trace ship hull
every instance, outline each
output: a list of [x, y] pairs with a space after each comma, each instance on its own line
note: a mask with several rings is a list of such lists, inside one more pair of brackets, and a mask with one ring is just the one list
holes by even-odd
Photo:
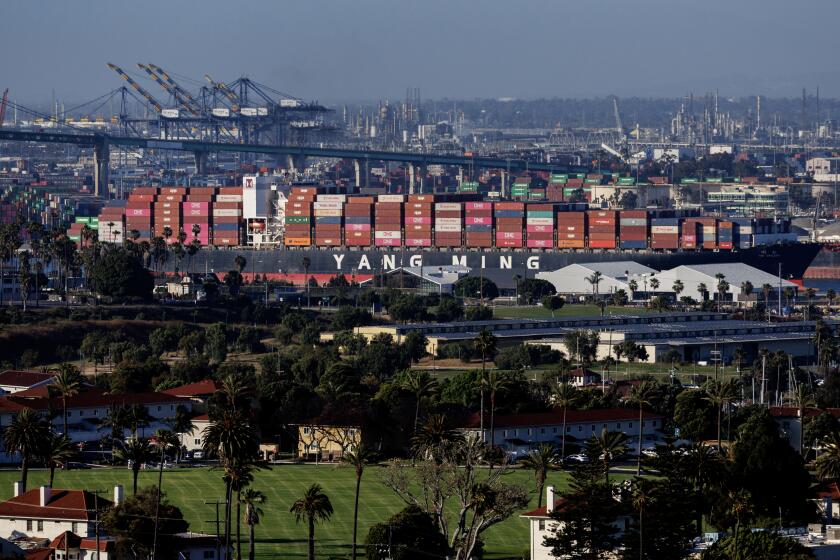
[[235, 258], [240, 255], [247, 260], [241, 274], [248, 280], [254, 277], [287, 280], [295, 283], [310, 275], [320, 282], [341, 274], [350, 279], [361, 281], [399, 267], [439, 267], [457, 265], [469, 267], [472, 275], [482, 275], [493, 280], [502, 288], [513, 288], [516, 277], [533, 277], [536, 273], [551, 271], [576, 263], [633, 261], [657, 270], [664, 270], [683, 265], [717, 263], [743, 263], [775, 275], [780, 271], [784, 278], [800, 279], [822, 246], [812, 243], [791, 243], [757, 247], [735, 251], [682, 251], [666, 252], [644, 251], [567, 251], [508, 251], [493, 249], [428, 250], [404, 248], [355, 250], [346, 248], [264, 249], [243, 248], [221, 249], [203, 249], [194, 256], [176, 263], [170, 258], [166, 266], [170, 272], [177, 267], [182, 271], [221, 274], [237, 268]]

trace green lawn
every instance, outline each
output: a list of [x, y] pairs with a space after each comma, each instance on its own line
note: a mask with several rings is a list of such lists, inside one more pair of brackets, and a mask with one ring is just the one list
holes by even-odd
[[[306, 527], [297, 525], [289, 511], [291, 504], [312, 483], [320, 483], [330, 498], [335, 510], [332, 521], [315, 529], [319, 558], [348, 556], [352, 537], [354, 473], [351, 468], [332, 465], [280, 465], [256, 473], [253, 487], [263, 491], [268, 498], [261, 523], [257, 528], [257, 558], [301, 558], [306, 556]], [[203, 469], [173, 469], [164, 472], [163, 487], [171, 502], [181, 508], [193, 531], [214, 532], [215, 506], [203, 503], [224, 496], [220, 470]], [[393, 492], [380, 482], [381, 467], [369, 467], [364, 476], [360, 500], [360, 542], [364, 541], [369, 527], [401, 509], [404, 505]], [[55, 487], [104, 490], [110, 498], [114, 484], [124, 484], [127, 493], [131, 493], [131, 472], [125, 468], [81, 470], [56, 473]], [[528, 531], [526, 521], [517, 516], [489, 529], [486, 535], [487, 558], [516, 558], [528, 545]], [[0, 476], [0, 499], [11, 498], [13, 482], [20, 478], [16, 471], [1, 471]], [[516, 471], [509, 475], [509, 481], [522, 484], [532, 492], [532, 507], [536, 507], [533, 476], [530, 472]], [[44, 471], [30, 471], [28, 485], [31, 489], [47, 482], [48, 473]], [[548, 481], [559, 489], [566, 488], [569, 478], [565, 472], [551, 472]], [[138, 482], [141, 487], [157, 483], [157, 471], [143, 471]], [[243, 525], [243, 554], [247, 553], [247, 528]]]
[[[529, 318], [533, 319], [542, 318], [552, 318], [552, 312], [541, 306], [498, 306], [493, 308], [495, 318]], [[596, 305], [588, 304], [572, 304], [564, 306], [561, 310], [553, 312], [555, 317], [577, 316], [588, 316], [600, 314], [600, 310]], [[626, 307], [608, 306], [605, 311], [606, 314], [615, 314], [622, 315], [646, 313], [650, 311], [646, 308], [642, 307]]]

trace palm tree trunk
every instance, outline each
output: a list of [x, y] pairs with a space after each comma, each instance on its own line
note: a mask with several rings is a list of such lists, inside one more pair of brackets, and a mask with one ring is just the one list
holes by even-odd
[[640, 509], [639, 520], [639, 560], [643, 560], [644, 556], [643, 551], [643, 514], [642, 509]]
[[490, 428], [490, 439], [491, 447], [495, 446], [494, 445], [494, 433], [495, 399], [496, 393], [494, 389], [490, 395], [491, 405]]
[[64, 429], [63, 435], [67, 436], [68, 430], [67, 402], [67, 398], [66, 395], [62, 395], [63, 417], [63, 431]]
[[159, 469], [159, 477], [156, 495], [156, 504], [154, 524], [154, 532], [152, 558], [157, 558], [157, 542], [159, 522], [159, 512], [161, 500], [162, 484], [163, 469], [164, 453], [162, 448], [161, 453]]
[[734, 560], [738, 560], [739, 555], [738, 552], [738, 544], [739, 534], [740, 522], [739, 518], [736, 522], [734, 540], [734, 549], [733, 554]]
[[414, 418], [414, 430], [413, 430], [415, 434], [417, 433], [417, 429], [419, 416], [420, 402], [420, 396], [416, 394], [415, 420]]
[[718, 447], [719, 451], [722, 447], [721, 429], [722, 421], [721, 417], [722, 415], [722, 405], [719, 405], [718, 410], [718, 422], [717, 431]]
[[50, 471], [49, 478], [49, 486], [52, 488], [54, 485], [54, 478], [56, 466], [54, 462], [50, 463], [49, 473]]
[[563, 409], [563, 421], [561, 441], [561, 463], [565, 462], [565, 456], [566, 434], [566, 421], [567, 405], [564, 404]]
[[249, 560], [254, 560], [255, 554], [255, 528], [253, 524], [249, 523]]
[[637, 469], [637, 476], [639, 476], [641, 472], [642, 450], [643, 426], [643, 410], [640, 404], [639, 413], [639, 437], [638, 446]]
[[537, 509], [539, 509], [542, 504], [543, 490], [545, 482], [545, 474], [539, 472], [536, 477], [537, 490], [538, 500]]
[[231, 509], [232, 487], [230, 483], [226, 483], [226, 492], [225, 515], [224, 524], [225, 522], [224, 534], [225, 558], [229, 558], [230, 554], [230, 544], [231, 530], [230, 519]]
[[236, 511], [236, 530], [237, 552], [237, 560], [242, 560], [241, 547], [241, 490], [237, 490]]
[[21, 476], [22, 488], [25, 493], [27, 487], [28, 469], [28, 458], [26, 454], [22, 454], [21, 463]]
[[136, 461], [132, 464], [133, 480], [133, 494], [136, 495], [137, 493], [137, 482], [139, 474], [139, 470], [140, 464]]
[[309, 560], [315, 560], [315, 526], [314, 517], [310, 514], [308, 517], [308, 556]]
[[354, 506], [353, 531], [352, 558], [352, 560], [356, 560], [357, 556], [357, 540], [358, 518], [358, 511], [361, 479], [361, 475], [358, 475], [356, 479], [356, 484]]

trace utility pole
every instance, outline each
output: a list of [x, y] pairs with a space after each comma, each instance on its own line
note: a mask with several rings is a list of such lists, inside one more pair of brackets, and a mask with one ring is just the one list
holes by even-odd
[[100, 560], [100, 524], [99, 515], [98, 498], [100, 494], [104, 492], [103, 490], [97, 490], [90, 491], [94, 496], [94, 519], [95, 541], [96, 551], [95, 560]]
[[[204, 500], [204, 505], [211, 505], [215, 506], [215, 520], [210, 520], [204, 521], [207, 523], [215, 523], [216, 541], [216, 558], [220, 558], [220, 538], [221, 540], [220, 527], [219, 506], [225, 503], [217, 498], [213, 501]], [[227, 558], [227, 551], [226, 556]]]

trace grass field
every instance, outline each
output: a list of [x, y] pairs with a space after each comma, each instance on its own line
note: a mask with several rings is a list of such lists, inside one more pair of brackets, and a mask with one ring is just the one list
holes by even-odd
[[[548, 318], [552, 318], [552, 312], [541, 306], [498, 306], [493, 308], [495, 318], [527, 318], [531, 319]], [[581, 316], [585, 316], [600, 315], [600, 310], [597, 306], [589, 304], [575, 304], [573, 305], [566, 305], [561, 309], [554, 312], [554, 317]], [[645, 313], [649, 312], [648, 308], [640, 307], [626, 307], [608, 306], [605, 311], [606, 314], [623, 315]]]
[[[256, 473], [253, 487], [264, 492], [269, 500], [262, 507], [264, 515], [256, 531], [256, 558], [301, 558], [306, 556], [306, 529], [304, 525], [297, 525], [289, 509], [293, 501], [299, 497], [311, 483], [319, 483], [330, 498], [335, 511], [330, 523], [316, 527], [318, 558], [348, 557], [352, 539], [353, 505], [355, 477], [351, 467], [323, 465], [281, 465]], [[181, 508], [193, 531], [214, 533], [215, 506], [203, 503], [223, 498], [224, 492], [220, 471], [208, 468], [168, 470], [164, 472], [163, 487], [171, 502]], [[371, 466], [366, 470], [361, 488], [359, 540], [362, 544], [370, 526], [385, 519], [405, 506], [394, 493], [380, 482], [382, 467]], [[488, 530], [486, 534], [486, 557], [495, 559], [516, 558], [528, 547], [528, 531], [526, 521], [516, 516]], [[131, 493], [131, 472], [125, 468], [56, 472], [55, 487], [101, 490], [110, 498], [114, 484], [124, 484], [127, 493]], [[17, 471], [0, 471], [0, 499], [11, 498], [13, 482], [20, 478]], [[508, 475], [509, 482], [522, 484], [532, 492], [532, 506], [536, 507], [533, 474], [525, 471], [515, 471]], [[568, 473], [552, 471], [549, 475], [549, 483], [560, 489], [566, 488], [569, 481]], [[30, 471], [28, 487], [34, 488], [47, 482], [47, 471]], [[142, 471], [139, 480], [139, 487], [154, 485], [157, 481], [157, 471]], [[243, 525], [243, 554], [247, 554], [247, 527]]]

